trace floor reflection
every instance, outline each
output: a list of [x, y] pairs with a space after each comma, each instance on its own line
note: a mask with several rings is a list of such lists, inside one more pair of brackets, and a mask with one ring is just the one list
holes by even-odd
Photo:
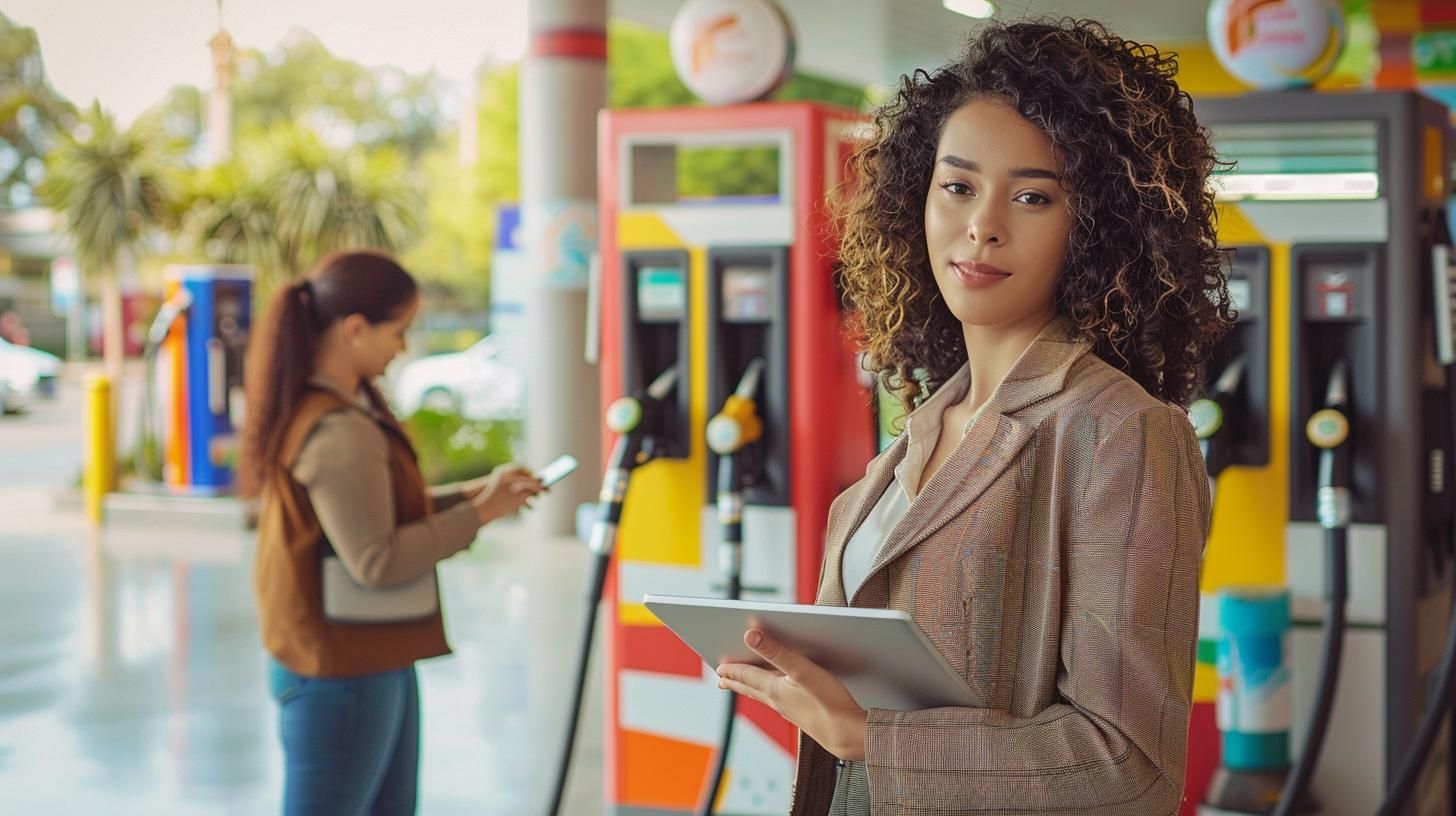
[[[159, 528], [89, 532], [76, 516], [54, 512], [50, 496], [13, 491], [0, 492], [0, 516], [19, 519], [0, 530], [0, 799], [10, 813], [105, 814], [268, 814], [277, 812], [282, 766], [273, 705], [268, 696], [250, 589], [251, 537], [245, 533]], [[421, 664], [424, 733], [421, 814], [538, 814], [551, 779], [575, 653], [586, 553], [574, 541], [526, 542], [519, 531], [503, 530], [447, 564], [442, 573], [442, 592], [455, 655]], [[602, 813], [599, 683], [594, 681], [568, 800], [571, 814]]]

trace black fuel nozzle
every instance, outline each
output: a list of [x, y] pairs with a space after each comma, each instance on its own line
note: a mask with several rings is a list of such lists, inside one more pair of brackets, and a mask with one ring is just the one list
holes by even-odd
[[1233, 413], [1238, 393], [1242, 389], [1246, 367], [1245, 357], [1241, 354], [1229, 363], [1214, 382], [1207, 395], [1193, 402], [1189, 408], [1189, 417], [1194, 426], [1209, 478], [1214, 480], [1232, 461], [1232, 438], [1225, 429], [1226, 420]]
[[1310, 442], [1321, 451], [1318, 470], [1317, 516], [1321, 525], [1327, 529], [1347, 529], [1351, 521], [1352, 460], [1348, 443], [1351, 430], [1349, 396], [1349, 363], [1342, 358], [1336, 361], [1330, 372], [1323, 407], [1312, 415], [1306, 425], [1306, 435]]
[[649, 385], [630, 396], [623, 397], [613, 402], [606, 411], [605, 425], [617, 435], [598, 498], [600, 511], [592, 530], [589, 544], [594, 553], [605, 556], [612, 552], [631, 471], [655, 457], [656, 434], [660, 433], [661, 418], [667, 409], [667, 402], [677, 382], [677, 367], [670, 366], [658, 375]]
[[605, 417], [605, 425], [618, 436], [609, 467], [631, 469], [650, 460], [655, 438], [660, 432], [661, 419], [666, 410], [668, 398], [672, 393], [677, 379], [677, 366], [670, 366], [662, 372], [649, 384], [632, 395], [619, 398], [608, 407]]
[[587, 604], [582, 639], [582, 648], [577, 661], [573, 696], [548, 812], [553, 816], [560, 814], [583, 704], [591, 650], [597, 618], [613, 553], [631, 471], [654, 457], [656, 435], [663, 433], [662, 420], [678, 377], [676, 366], [670, 366], [659, 374], [647, 387], [613, 402], [606, 411], [605, 423], [617, 436], [603, 480], [599, 497], [597, 518], [593, 525], [589, 545], [593, 553], [588, 581]]
[[727, 580], [730, 595], [737, 596], [742, 572], [742, 530], [743, 496], [738, 458], [741, 451], [761, 438], [763, 433], [763, 424], [757, 412], [756, 397], [765, 362], [762, 357], [756, 357], [747, 366], [733, 394], [728, 396], [721, 410], [706, 426], [708, 447], [718, 455], [717, 500], [719, 522], [722, 530], [719, 552], [720, 568]]
[[1286, 779], [1280, 799], [1273, 812], [1275, 816], [1290, 816], [1306, 811], [1306, 800], [1328, 732], [1342, 662], [1348, 593], [1348, 529], [1351, 522], [1352, 486], [1352, 461], [1349, 450], [1350, 426], [1350, 375], [1348, 360], [1337, 359], [1330, 370], [1323, 407], [1313, 413], [1306, 423], [1306, 437], [1320, 452], [1316, 500], [1316, 516], [1324, 529], [1325, 551], [1326, 616], [1318, 680], [1303, 747], [1293, 769]]

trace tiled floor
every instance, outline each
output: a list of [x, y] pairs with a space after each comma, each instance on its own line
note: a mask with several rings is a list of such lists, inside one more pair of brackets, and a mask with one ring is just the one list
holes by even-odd
[[[0, 480], [0, 814], [167, 816], [174, 814], [268, 815], [278, 811], [282, 767], [273, 705], [267, 694], [250, 588], [251, 536], [245, 532], [161, 524], [129, 526], [91, 533], [77, 510], [56, 507], [57, 485], [27, 486]], [[420, 813], [426, 816], [530, 816], [543, 812], [559, 746], [584, 601], [586, 548], [572, 540], [527, 542], [519, 531], [488, 529], [472, 551], [450, 560], [442, 570], [442, 593], [455, 655], [420, 664], [424, 725]], [[592, 679], [568, 804], [570, 814], [602, 814], [600, 681]], [[22, 481], [32, 485], [75, 470], [49, 458], [74, 456], [74, 433], [56, 443], [54, 455], [36, 447], [23, 462], [8, 439], [45, 433], [10, 424], [0, 428], [0, 469], [39, 475]]]

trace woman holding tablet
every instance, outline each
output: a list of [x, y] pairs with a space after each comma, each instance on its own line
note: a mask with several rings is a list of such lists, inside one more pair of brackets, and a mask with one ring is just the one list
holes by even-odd
[[1172, 814], [1181, 802], [1196, 639], [1200, 562], [1209, 520], [1209, 487], [1187, 411], [1209, 349], [1232, 325], [1207, 182], [1216, 160], [1187, 95], [1174, 83], [1175, 59], [1086, 22], [986, 24], [957, 62], [903, 79], [896, 95], [876, 114], [870, 143], [852, 160], [860, 183], [841, 210], [843, 285], [864, 346], [880, 378], [911, 410], [903, 433], [831, 507], [818, 604], [905, 610], [965, 679], [979, 705], [906, 711], [861, 710], [836, 677], [756, 630], [744, 638], [777, 672], [737, 663], [719, 666], [720, 685], [768, 704], [802, 729], [792, 814]]

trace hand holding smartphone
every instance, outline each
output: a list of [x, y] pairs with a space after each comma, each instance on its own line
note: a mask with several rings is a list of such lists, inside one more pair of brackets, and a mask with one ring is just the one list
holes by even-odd
[[536, 476], [541, 483], [543, 487], [549, 488], [576, 470], [580, 464], [571, 454], [563, 454], [537, 471]]

